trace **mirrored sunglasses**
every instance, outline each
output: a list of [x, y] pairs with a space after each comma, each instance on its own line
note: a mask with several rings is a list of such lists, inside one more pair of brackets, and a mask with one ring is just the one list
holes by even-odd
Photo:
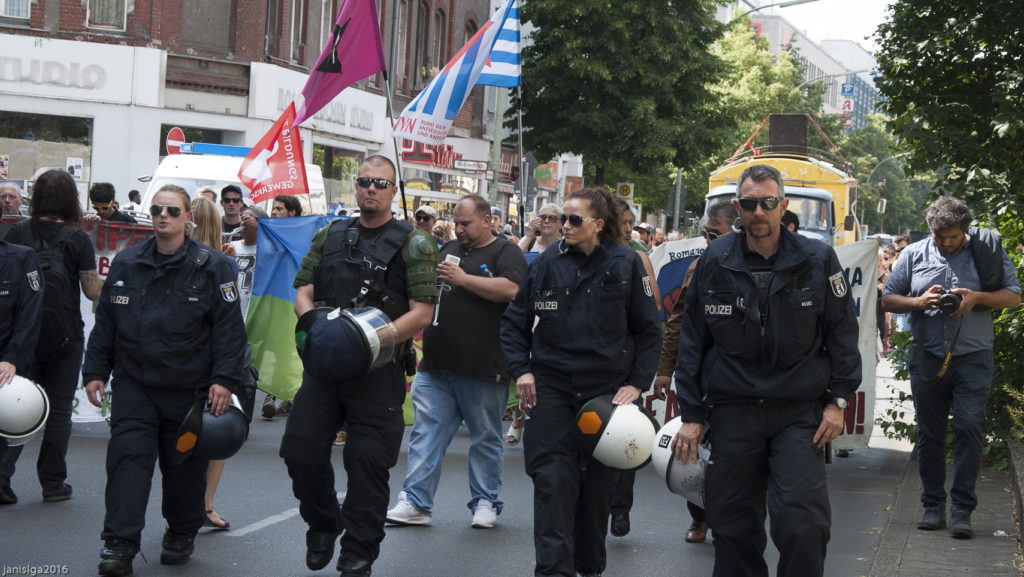
[[357, 177], [355, 181], [357, 185], [363, 188], [370, 189], [371, 184], [379, 190], [385, 190], [391, 188], [394, 184], [393, 182], [387, 179], [383, 178]]
[[571, 226], [576, 227], [581, 227], [584, 222], [592, 222], [597, 220], [596, 218], [590, 217], [585, 218], [581, 216], [576, 214], [570, 215], [564, 215], [564, 214], [560, 216], [560, 223], [564, 226], [568, 222]]
[[743, 198], [737, 199], [741, 209], [745, 211], [751, 212], [755, 211], [758, 204], [766, 211], [774, 210], [781, 202], [783, 198], [773, 197], [772, 197], [758, 199], [752, 198]]

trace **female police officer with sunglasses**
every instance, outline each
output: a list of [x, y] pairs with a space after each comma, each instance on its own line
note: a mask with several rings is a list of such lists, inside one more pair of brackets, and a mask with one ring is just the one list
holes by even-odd
[[232, 258], [185, 236], [185, 226], [191, 218], [189, 195], [179, 187], [167, 184], [155, 194], [150, 210], [155, 236], [116, 255], [102, 291], [82, 373], [90, 403], [101, 407], [106, 379], [112, 375], [111, 436], [107, 452], [106, 512], [99, 575], [130, 575], [132, 558], [138, 552], [155, 460], [159, 457], [163, 486], [163, 512], [168, 524], [162, 543], [161, 564], [186, 563], [193, 550], [193, 540], [203, 521], [206, 461], [190, 455], [179, 464], [174, 463], [176, 433], [197, 399], [208, 400], [212, 414], [220, 415], [229, 407], [231, 392], [241, 386], [243, 349], [246, 339], [235, 280], [237, 268]]
[[564, 238], [533, 261], [517, 295], [501, 320], [501, 339], [510, 374], [516, 378], [519, 398], [529, 413], [524, 440], [526, 468], [534, 483], [534, 537], [536, 552], [535, 575], [598, 575], [606, 568], [605, 539], [616, 472], [577, 450], [570, 437], [577, 413], [586, 402], [599, 395], [614, 394], [613, 403], [629, 404], [650, 386], [655, 372], [661, 336], [651, 283], [636, 251], [620, 243], [622, 216], [605, 188], [588, 188], [571, 193], [563, 208], [562, 222]]

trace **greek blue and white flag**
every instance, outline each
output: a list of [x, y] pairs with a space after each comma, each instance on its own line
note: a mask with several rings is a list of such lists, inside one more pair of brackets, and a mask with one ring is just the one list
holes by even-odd
[[516, 0], [506, 0], [505, 4], [485, 23], [469, 41], [445, 66], [423, 91], [410, 102], [397, 119], [393, 131], [393, 136], [432, 145], [442, 144], [461, 107], [484, 70], [493, 48], [512, 10]]
[[487, 64], [484, 68], [476, 84], [503, 87], [515, 87], [521, 84], [520, 26], [518, 0], [513, 0], [511, 10], [502, 27], [492, 50]]

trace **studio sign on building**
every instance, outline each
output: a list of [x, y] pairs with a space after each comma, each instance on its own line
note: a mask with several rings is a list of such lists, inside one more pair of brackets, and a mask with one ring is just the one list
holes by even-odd
[[49, 60], [32, 59], [13, 56], [0, 56], [0, 80], [11, 82], [30, 82], [36, 84], [47, 84], [71, 88], [94, 89], [101, 89], [106, 85], [108, 76], [106, 71], [102, 66], [95, 64], [89, 64], [83, 65], [77, 62], [64, 62]]

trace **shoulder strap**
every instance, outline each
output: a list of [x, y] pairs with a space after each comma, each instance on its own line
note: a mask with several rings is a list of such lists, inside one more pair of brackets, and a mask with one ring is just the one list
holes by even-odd
[[384, 262], [389, 262], [397, 252], [401, 250], [413, 229], [411, 225], [405, 221], [396, 221], [382, 233], [382, 239], [388, 248], [380, 254], [380, 259]]
[[[342, 250], [345, 242], [345, 236], [344, 232], [350, 228], [357, 220], [354, 216], [347, 218], [339, 218], [332, 221], [328, 226], [329, 227], [323, 248], [323, 254], [331, 254]], [[330, 234], [336, 232], [341, 234]]]

